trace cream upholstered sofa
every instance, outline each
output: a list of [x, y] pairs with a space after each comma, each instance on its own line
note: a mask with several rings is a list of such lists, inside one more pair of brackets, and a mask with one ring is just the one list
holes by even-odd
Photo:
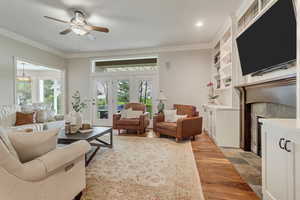
[[40, 131], [52, 129], [57, 128], [62, 128], [64, 125], [64, 121], [62, 120], [54, 120], [50, 122], [38, 123], [30, 124], [19, 126], [15, 126], [16, 120], [16, 113], [17, 111], [21, 111], [21, 109], [19, 106], [13, 105], [0, 105], [0, 126], [2, 127], [9, 128], [15, 130], [33, 129], [33, 131]]
[[89, 151], [90, 145], [85, 141], [77, 142], [62, 148], [58, 148], [32, 160], [25, 163], [21, 163], [15, 150], [6, 136], [6, 139], [0, 136], [0, 199], [3, 200], [71, 200], [78, 196], [78, 194], [86, 187], [85, 166], [85, 154]]

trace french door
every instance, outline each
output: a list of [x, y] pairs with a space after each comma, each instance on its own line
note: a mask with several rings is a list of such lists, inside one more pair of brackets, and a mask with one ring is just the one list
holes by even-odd
[[156, 104], [157, 103], [155, 100], [157, 96], [158, 80], [157, 73], [152, 72], [154, 73], [128, 74], [125, 73], [120, 75], [110, 74], [105, 73], [105, 75], [97, 75], [93, 76], [92, 81], [93, 88], [92, 93], [93, 104], [92, 111], [93, 124], [101, 126], [112, 126], [112, 122], [113, 114], [118, 112], [123, 109], [125, 104], [132, 102], [139, 102], [145, 104], [147, 108], [147, 112], [150, 112], [151, 116], [155, 112]]

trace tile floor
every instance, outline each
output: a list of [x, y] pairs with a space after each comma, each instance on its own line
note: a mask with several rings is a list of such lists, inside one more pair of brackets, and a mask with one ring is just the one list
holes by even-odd
[[251, 152], [246, 152], [240, 149], [232, 148], [221, 148], [222, 151], [225, 156], [234, 166], [237, 170], [241, 176], [248, 184], [257, 195], [262, 199], [262, 191], [261, 184], [262, 186], [261, 177], [262, 177], [261, 170], [261, 158], [255, 154]]

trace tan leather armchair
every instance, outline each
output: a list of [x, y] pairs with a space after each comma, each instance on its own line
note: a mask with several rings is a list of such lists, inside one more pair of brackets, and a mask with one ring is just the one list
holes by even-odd
[[121, 114], [114, 114], [113, 117], [113, 129], [117, 129], [120, 135], [120, 130], [124, 129], [127, 130], [136, 130], [138, 134], [146, 132], [146, 128], [149, 126], [150, 122], [149, 117], [149, 113], [145, 112], [146, 111], [146, 107], [144, 104], [138, 103], [130, 103], [125, 105], [125, 109], [128, 109], [132, 108], [132, 110], [137, 111], [143, 111], [143, 114], [138, 118], [121, 118]]
[[166, 135], [176, 137], [176, 142], [178, 142], [183, 139], [192, 137], [194, 140], [196, 135], [198, 135], [202, 133], [202, 117], [199, 117], [199, 113], [196, 111], [196, 107], [195, 106], [183, 105], [175, 104], [173, 108], [177, 110], [177, 115], [188, 115], [188, 117], [178, 119], [177, 122], [165, 122], [164, 115], [162, 114], [155, 115], [153, 119], [153, 129], [155, 133], [159, 136], [162, 135]]

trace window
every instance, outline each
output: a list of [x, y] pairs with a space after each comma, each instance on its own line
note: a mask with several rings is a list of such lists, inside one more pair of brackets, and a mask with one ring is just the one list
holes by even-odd
[[129, 80], [117, 80], [117, 111], [119, 111], [123, 109], [125, 104], [126, 104], [130, 102], [130, 92], [129, 94], [130, 85]]
[[109, 103], [108, 96], [108, 81], [99, 81], [99, 79], [96, 83], [97, 95], [96, 94], [97, 114], [97, 119], [108, 119], [109, 117], [109, 112], [108, 107]]
[[257, 15], [259, 11], [259, 5], [258, 0], [255, 0], [252, 4], [247, 10], [245, 13], [240, 19], [238, 23], [238, 31], [240, 32], [254, 19]]
[[152, 98], [152, 81], [146, 80], [142, 80], [140, 81], [139, 82], [139, 102], [144, 104], [145, 106], [146, 104], [146, 111], [150, 113], [150, 116], [152, 116], [152, 105], [153, 107]]
[[18, 105], [22, 105], [31, 104], [32, 102], [32, 85], [30, 80], [27, 81], [18, 79], [16, 81], [16, 91], [17, 95]]
[[54, 80], [40, 80], [39, 88], [40, 90], [40, 102], [42, 102], [50, 106], [53, 111], [55, 111], [55, 113], [63, 113], [62, 106], [62, 102], [61, 85], [61, 81], [52, 79]]
[[96, 61], [95, 63], [95, 67], [94, 72], [129, 72], [136, 72], [153, 71], [158, 69], [157, 63], [157, 59], [155, 58], [146, 58], [144, 59], [136, 59], [120, 60], [100, 61]]
[[30, 105], [36, 103], [44, 103], [48, 105], [51, 109], [53, 111], [57, 114], [63, 114], [64, 111], [63, 106], [62, 80], [62, 71], [41, 66], [35, 65], [21, 61], [17, 61], [16, 87], [16, 103], [21, 106], [26, 105]]

